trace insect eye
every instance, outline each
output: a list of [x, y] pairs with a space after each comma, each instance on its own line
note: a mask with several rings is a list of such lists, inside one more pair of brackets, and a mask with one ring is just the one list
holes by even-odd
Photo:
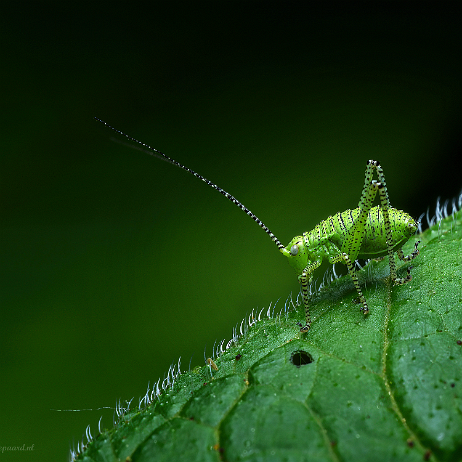
[[297, 246], [296, 244], [292, 246], [290, 250], [290, 254], [293, 256], [296, 256], [298, 253], [299, 249], [298, 244]]

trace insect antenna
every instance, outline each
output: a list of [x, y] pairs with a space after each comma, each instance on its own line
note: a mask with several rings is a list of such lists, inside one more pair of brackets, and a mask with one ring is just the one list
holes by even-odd
[[[141, 146], [137, 146], [132, 143], [123, 141], [114, 137], [110, 137], [110, 140], [114, 142], [127, 147], [150, 155], [170, 164], [175, 165], [175, 163], [173, 162], [164, 155], [159, 155], [159, 154]], [[106, 124], [109, 128], [113, 129], [113, 128], [109, 126]]]
[[134, 138], [111, 126], [99, 118], [95, 117], [96, 120], [102, 123], [110, 129], [125, 137], [129, 140], [138, 144], [147, 149], [147, 153], [155, 157], [163, 156], [162, 158], [174, 165], [188, 172], [208, 185], [219, 192], [242, 210], [256, 222], [269, 236], [273, 242], [277, 245], [278, 249], [282, 251], [285, 247], [270, 230], [260, 219], [243, 204], [240, 202], [233, 196], [206, 178], [180, 163], [158, 150]]

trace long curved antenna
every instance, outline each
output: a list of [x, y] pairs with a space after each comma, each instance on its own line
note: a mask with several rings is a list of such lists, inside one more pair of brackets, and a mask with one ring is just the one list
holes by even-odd
[[257, 216], [233, 196], [209, 180], [189, 168], [185, 166], [158, 150], [134, 138], [111, 126], [99, 118], [95, 117], [95, 119], [114, 131], [125, 137], [131, 141], [139, 144], [147, 149], [148, 149], [148, 154], [153, 155], [157, 157], [157, 153], [171, 163], [191, 174], [219, 192], [242, 210], [249, 216], [268, 234], [271, 239], [277, 246], [281, 252], [285, 247], [269, 229]]

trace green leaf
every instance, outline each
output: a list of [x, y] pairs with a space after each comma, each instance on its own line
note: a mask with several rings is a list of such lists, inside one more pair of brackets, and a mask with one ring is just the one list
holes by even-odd
[[[462, 213], [458, 212], [419, 236], [421, 253], [412, 263], [412, 281], [402, 286], [392, 286], [388, 276], [388, 261], [371, 261], [359, 274], [371, 312], [365, 319], [355, 301], [356, 293], [350, 277], [341, 277], [314, 295], [311, 307], [314, 322], [308, 334], [300, 334], [297, 322], [303, 322], [303, 310], [299, 307], [289, 310], [287, 303], [278, 314], [254, 314], [245, 325], [245, 334], [234, 339], [214, 360], [218, 370], [206, 366], [179, 374], [179, 369], [171, 369], [162, 389], [159, 383], [142, 401], [141, 409], [118, 409], [119, 420], [115, 428], [105, 431], [86, 445], [83, 452], [71, 456], [84, 461], [237, 461], [310, 461], [365, 460], [384, 461], [461, 460], [462, 453]], [[415, 245], [412, 239], [403, 250], [409, 254]], [[403, 264], [398, 271], [404, 275], [407, 264]]]

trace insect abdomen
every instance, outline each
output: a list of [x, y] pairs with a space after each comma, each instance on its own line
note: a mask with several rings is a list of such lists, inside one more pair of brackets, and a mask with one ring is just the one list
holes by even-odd
[[[365, 235], [358, 257], [363, 259], [380, 257], [388, 254], [386, 238], [385, 220], [384, 220], [381, 208], [378, 206], [372, 208], [368, 216], [365, 228]], [[417, 225], [414, 219], [408, 214], [400, 210], [390, 208], [388, 212], [391, 226], [393, 243], [393, 250], [398, 250], [403, 246], [416, 231]]]
[[[383, 217], [381, 206], [376, 206], [371, 209], [364, 227], [364, 236], [358, 257], [364, 259], [381, 257], [388, 255], [388, 249], [386, 239], [385, 221]], [[349, 231], [354, 225], [359, 215], [359, 208], [340, 212], [329, 218], [319, 225], [330, 236], [329, 240], [336, 244], [340, 249]], [[391, 225], [394, 251], [398, 249], [416, 232], [417, 225], [414, 219], [408, 214], [400, 210], [390, 208], [388, 212]]]

